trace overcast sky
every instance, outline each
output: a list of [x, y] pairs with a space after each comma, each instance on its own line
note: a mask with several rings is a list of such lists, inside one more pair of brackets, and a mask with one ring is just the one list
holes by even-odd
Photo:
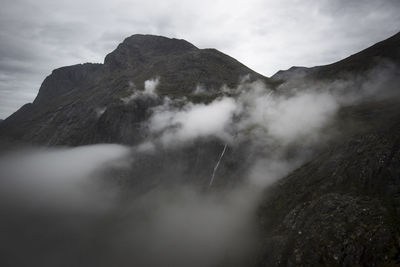
[[215, 48], [237, 59], [251, 68], [265, 75], [270, 76], [280, 69], [286, 69], [294, 65], [301, 66], [310, 66], [331, 63], [367, 47], [400, 31], [400, 0], [248, 0], [244, 1], [226, 0], [195, 0], [190, 1], [168, 0], [95, 0], [91, 1], [79, 0], [62, 1], [48, 0], [2, 0], [0, 12], [0, 118], [5, 118], [25, 103], [33, 101], [44, 78], [51, 73], [52, 69], [67, 65], [88, 62], [103, 62], [105, 55], [113, 50], [125, 37], [138, 33], [154, 34], [184, 39], [201, 48]]

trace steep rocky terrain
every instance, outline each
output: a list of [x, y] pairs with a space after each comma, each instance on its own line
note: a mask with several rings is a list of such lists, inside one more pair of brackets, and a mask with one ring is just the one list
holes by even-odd
[[347, 112], [352, 113], [350, 121], [356, 120], [360, 129], [353, 132], [350, 136], [346, 135], [319, 154], [311, 161], [299, 168], [267, 190], [260, 212], [260, 221], [266, 243], [262, 262], [267, 266], [276, 265], [289, 266], [299, 264], [309, 266], [319, 265], [342, 266], [381, 266], [385, 264], [399, 264], [399, 246], [400, 230], [399, 226], [400, 210], [399, 192], [400, 158], [399, 142], [400, 124], [399, 101], [387, 100], [386, 101], [365, 103], [356, 107], [346, 108], [341, 115], [349, 119]]
[[[390, 38], [334, 64], [310, 68], [294, 67], [268, 78], [256, 73], [232, 58], [214, 49], [199, 49], [186, 41], [148, 35], [130, 36], [105, 58], [104, 64], [81, 64], [57, 69], [44, 80], [37, 98], [0, 123], [0, 145], [5, 148], [21, 144], [48, 146], [76, 146], [101, 143], [113, 143], [129, 145], [133, 159], [127, 168], [110, 168], [107, 186], [116, 184], [123, 193], [121, 205], [111, 212], [92, 217], [86, 213], [82, 233], [68, 210], [67, 225], [56, 223], [66, 217], [62, 212], [49, 215], [43, 210], [20, 214], [3, 202], [0, 207], [13, 215], [1, 223], [13, 233], [5, 238], [10, 242], [21, 233], [28, 252], [32, 248], [26, 236], [39, 236], [44, 245], [67, 263], [93, 265], [113, 263], [130, 266], [143, 253], [130, 253], [131, 245], [142, 247], [136, 239], [148, 241], [141, 233], [125, 243], [114, 240], [114, 234], [128, 235], [135, 229], [129, 228], [126, 234], [123, 222], [140, 227], [152, 223], [152, 212], [167, 204], [156, 192], [154, 199], [143, 198], [152, 205], [134, 206], [138, 211], [130, 222], [131, 201], [142, 204], [136, 198], [139, 194], [156, 191], [163, 185], [173, 193], [167, 200], [179, 204], [170, 211], [190, 221], [192, 216], [202, 222], [205, 217], [206, 227], [200, 223], [184, 224], [171, 239], [176, 242], [182, 237], [184, 246], [170, 254], [182, 256], [181, 250], [194, 244], [194, 255], [203, 260], [208, 258], [202, 251], [221, 239], [217, 234], [228, 229], [229, 237], [241, 234], [228, 224], [243, 220], [242, 215], [255, 220], [256, 230], [247, 221], [244, 225], [256, 233], [256, 245], [245, 265], [267, 266], [392, 266], [400, 264], [400, 90], [400, 33]], [[202, 122], [218, 121], [216, 108], [204, 118], [198, 116], [199, 111], [216, 106], [229, 110], [229, 123], [223, 127], [212, 125], [216, 130], [210, 134], [197, 127], [186, 129], [185, 125], [194, 118]], [[220, 248], [216, 250], [222, 254], [210, 263], [193, 262], [193, 266], [242, 266], [231, 256], [239, 253]], [[200, 205], [191, 197], [182, 197], [172, 189], [175, 185], [200, 188]], [[51, 267], [58, 259], [49, 258], [36, 249], [28, 255]], [[206, 246], [199, 248], [210, 228], [216, 228]], [[251, 184], [248, 177], [266, 178], [267, 182]], [[33, 212], [32, 232], [20, 219], [31, 218]], [[50, 234], [40, 236], [51, 221], [55, 226]], [[238, 195], [252, 205], [243, 211]], [[209, 194], [217, 194], [217, 213], [213, 201], [210, 206]], [[79, 242], [76, 248], [68, 237], [69, 230]], [[195, 232], [194, 240], [184, 238], [188, 230]], [[228, 220], [217, 221], [228, 208]], [[153, 239], [143, 249], [153, 252]], [[226, 196], [232, 197], [234, 205], [226, 205]], [[241, 238], [240, 252], [248, 246]], [[94, 254], [81, 256], [86, 248]], [[155, 131], [153, 123], [155, 118], [160, 120]], [[166, 229], [172, 223], [168, 213]], [[169, 254], [162, 249], [161, 260]], [[96, 237], [100, 233], [106, 232], [106, 237]], [[154, 253], [150, 253], [150, 263], [154, 260]], [[196, 116], [186, 117], [192, 110]], [[165, 218], [156, 216], [157, 223]], [[94, 239], [99, 246], [91, 246]], [[191, 230], [191, 224], [200, 227]], [[145, 232], [153, 237], [153, 231]], [[18, 239], [13, 246], [19, 247]]]
[[[379, 87], [378, 94], [356, 103], [343, 107], [337, 115], [336, 125], [340, 133], [336, 139], [311, 160], [266, 190], [264, 199], [259, 212], [260, 229], [264, 241], [260, 266], [396, 266], [400, 264], [400, 230], [399, 226], [400, 210], [400, 138], [400, 100], [398, 96], [400, 83], [398, 79]], [[400, 33], [392, 37], [348, 58], [333, 64], [309, 69], [298, 67], [279, 72], [272, 78], [281, 80], [283, 84], [292, 83], [301, 79], [316, 83], [348, 77], [352, 75], [364, 77], [365, 73], [378, 74], [372, 70], [383, 63], [398, 66], [400, 62]], [[396, 66], [394, 74], [397, 78], [399, 73]], [[353, 91], [359, 88], [346, 88]]]

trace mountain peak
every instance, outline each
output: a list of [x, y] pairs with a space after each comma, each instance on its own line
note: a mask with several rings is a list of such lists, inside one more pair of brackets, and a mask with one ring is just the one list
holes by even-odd
[[197, 49], [197, 47], [187, 41], [182, 39], [170, 38], [162, 36], [147, 34], [135, 34], [131, 36], [124, 39], [123, 43], [126, 44], [133, 45], [146, 46], [153, 49], [162, 48], [166, 49], [167, 48], [178, 50], [190, 50]]
[[127, 38], [112, 52], [106, 56], [104, 63], [112, 67], [126, 67], [133, 64], [135, 65], [146, 62], [147, 59], [161, 56], [165, 56], [173, 54], [180, 54], [192, 51], [198, 50], [198, 48], [185, 40], [153, 35], [136, 34]]

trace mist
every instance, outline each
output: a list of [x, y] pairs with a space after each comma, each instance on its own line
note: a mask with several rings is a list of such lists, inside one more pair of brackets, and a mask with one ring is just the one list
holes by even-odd
[[[32, 266], [180, 266], [245, 266], [254, 261], [253, 254], [257, 249], [257, 241], [255, 217], [258, 203], [266, 188], [306, 162], [336, 134], [330, 130], [340, 109], [378, 94], [384, 97], [377, 89], [384, 84], [390, 85], [397, 70], [390, 67], [369, 72], [371, 76], [355, 77], [321, 83], [307, 82], [299, 84], [288, 81], [276, 88], [271, 88], [259, 81], [253, 82], [243, 79], [237, 88], [224, 87], [221, 94], [209, 103], [193, 103], [186, 99], [171, 99], [157, 95], [158, 78], [145, 81], [144, 91], [138, 92], [131, 83], [132, 94], [120, 101], [127, 103], [141, 97], [161, 98], [160, 104], [151, 108], [151, 117], [146, 123], [146, 140], [132, 147], [113, 144], [102, 144], [69, 148], [31, 148], [3, 153], [0, 159], [0, 178], [1, 212], [5, 215], [0, 223], [3, 241], [0, 247], [4, 254], [1, 265]], [[194, 182], [189, 174], [191, 169], [202, 171]], [[198, 86], [195, 93], [204, 93], [202, 87]], [[209, 181], [215, 173], [215, 184]], [[183, 155], [181, 150], [190, 151]]]
[[[125, 171], [135, 159], [136, 149], [118, 145], [94, 145], [83, 147], [21, 150], [4, 155], [0, 158], [1, 194], [1, 210], [4, 215], [1, 223], [3, 243], [2, 250], [5, 256], [2, 260], [3, 264], [15, 264], [19, 266], [51, 266], [55, 265], [78, 266], [111, 266], [159, 266], [167, 264], [169, 266], [213, 266], [217, 263], [239, 264], [243, 262], [252, 245], [250, 221], [249, 199], [243, 195], [233, 192], [225, 193], [205, 192], [193, 187], [176, 185], [165, 188], [161, 187], [141, 194], [129, 194], [110, 180], [116, 178], [111, 170]], [[16, 257], [15, 252], [24, 254], [23, 258]]]
[[189, 103], [179, 109], [170, 106], [168, 100], [163, 106], [155, 108], [155, 112], [150, 121], [149, 125], [150, 131], [156, 134], [162, 133], [161, 142], [166, 145], [170, 145], [173, 143], [185, 142], [191, 140], [201, 137], [216, 136], [222, 138], [228, 138], [229, 136], [226, 132], [226, 128], [232, 121], [233, 116], [237, 108], [234, 98], [226, 97], [214, 101], [207, 105], [205, 104], [195, 104]]
[[85, 146], [73, 148], [52, 149], [35, 149], [15, 151], [11, 154], [0, 156], [0, 168], [2, 177], [0, 190], [3, 198], [18, 198], [28, 200], [28, 205], [32, 198], [34, 202], [39, 202], [43, 205], [67, 205], [75, 203], [80, 205], [87, 200], [90, 200], [85, 191], [93, 189], [91, 185], [90, 177], [96, 175], [96, 171], [103, 168], [117, 167], [122, 168], [130, 163], [125, 159], [129, 153], [129, 148], [119, 145], [96, 145], [92, 146]]

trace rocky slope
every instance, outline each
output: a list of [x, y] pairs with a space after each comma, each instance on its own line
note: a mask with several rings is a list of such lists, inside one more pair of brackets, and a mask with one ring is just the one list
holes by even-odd
[[332, 80], [342, 78], [344, 78], [349, 75], [359, 75], [369, 71], [379, 65], [390, 64], [394, 64], [398, 66], [400, 63], [400, 53], [399, 49], [400, 37], [400, 33], [399, 33], [366, 49], [337, 62], [327, 65], [313, 67], [309, 68], [305, 67], [293, 67], [285, 71], [279, 71], [270, 78], [281, 82], [300, 77], [308, 79], [327, 80]]
[[[324, 265], [335, 266], [377, 266], [399, 264], [399, 245], [400, 231], [398, 219], [400, 215], [399, 181], [400, 167], [399, 135], [400, 131], [400, 113], [398, 107], [400, 101], [387, 100], [378, 102], [370, 102], [343, 110], [341, 115], [352, 122], [356, 121], [360, 128], [349, 135], [344, 135], [313, 159], [267, 190], [260, 212], [260, 220], [265, 250], [260, 265], [271, 266], [290, 266], [299, 264], [306, 266]], [[351, 120], [348, 116], [346, 112], [352, 113]]]
[[[338, 136], [312, 160], [300, 167], [268, 189], [259, 211], [260, 233], [264, 238], [259, 266], [397, 266], [400, 262], [400, 230], [399, 226], [400, 210], [400, 138], [400, 114], [399, 83], [398, 79], [379, 87], [378, 94], [342, 108], [337, 115]], [[278, 72], [272, 79], [280, 79], [285, 84], [304, 79], [315, 83], [368, 73], [382, 63], [398, 66], [400, 62], [400, 33], [340, 62], [325, 66], [310, 68], [293, 68], [287, 71]], [[394, 76], [399, 74], [396, 66]]]

